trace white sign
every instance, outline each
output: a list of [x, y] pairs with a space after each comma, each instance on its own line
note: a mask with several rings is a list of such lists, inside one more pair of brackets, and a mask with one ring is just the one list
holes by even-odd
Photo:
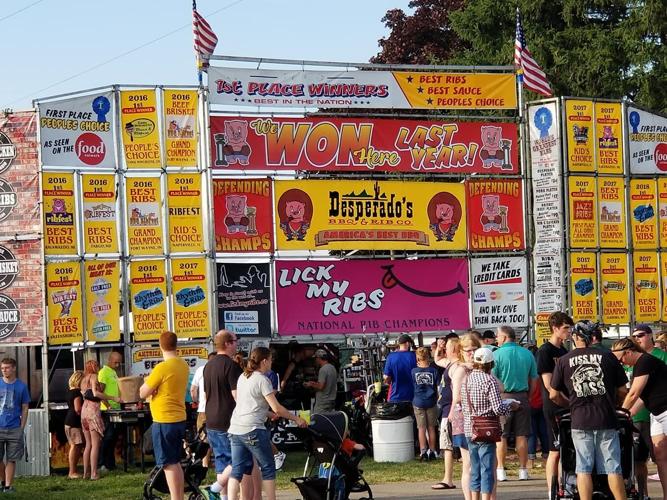
[[[157, 364], [163, 360], [159, 347], [133, 347], [131, 352], [132, 360], [130, 367], [130, 374], [134, 376], [147, 376]], [[206, 364], [208, 358], [209, 350], [208, 344], [203, 344], [199, 345], [177, 347], [178, 356], [185, 360], [189, 367], [190, 373], [193, 374], [198, 367]]]
[[115, 117], [114, 97], [112, 92], [108, 92], [58, 101], [38, 103], [42, 165], [48, 166], [116, 168], [114, 139]]
[[259, 335], [259, 323], [229, 323], [225, 322], [225, 329], [238, 335]]
[[667, 173], [667, 118], [635, 108], [627, 106], [627, 119], [629, 139], [630, 173], [635, 174], [662, 174]]
[[471, 259], [472, 288], [473, 300], [473, 320], [475, 328], [493, 328], [503, 325], [518, 327], [528, 327], [527, 285], [526, 260], [522, 257], [508, 257], [506, 258], [485, 258]]

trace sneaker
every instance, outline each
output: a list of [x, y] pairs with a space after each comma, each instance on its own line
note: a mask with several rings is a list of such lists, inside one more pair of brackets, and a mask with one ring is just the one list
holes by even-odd
[[3, 493], [16, 493], [16, 491], [14, 487], [12, 486], [7, 486], [3, 488]]
[[423, 462], [428, 462], [430, 458], [429, 455], [428, 451], [425, 451], [421, 452], [419, 459]]
[[496, 469], [497, 479], [500, 482], [508, 481], [507, 480], [506, 474], [504, 468], [498, 468]]
[[528, 470], [526, 469], [520, 468], [519, 471], [519, 480], [522, 481], [528, 480], [530, 479], [529, 477]]
[[203, 499], [208, 500], [220, 500], [220, 496], [219, 493], [212, 492], [209, 485], [209, 487], [200, 487], [200, 492]]
[[280, 470], [283, 466], [286, 458], [286, 454], [284, 452], [280, 451], [278, 453], [274, 455], [275, 468], [276, 470]]
[[428, 453], [429, 457], [429, 460], [438, 460], [439, 458], [439, 457], [438, 453], [434, 450], [429, 449], [427, 453]]

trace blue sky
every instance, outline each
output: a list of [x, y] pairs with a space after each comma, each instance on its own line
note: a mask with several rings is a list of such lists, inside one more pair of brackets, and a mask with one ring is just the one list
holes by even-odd
[[[0, 80], [0, 109], [11, 108], [18, 110], [31, 108], [32, 99], [112, 84], [196, 84], [191, 25], [191, 0], [117, 0], [104, 2], [99, 0], [1, 0], [0, 5], [0, 32], [2, 36], [2, 76]], [[208, 19], [219, 39], [215, 54], [254, 57], [330, 61], [365, 62], [379, 51], [378, 40], [389, 34], [381, 20], [387, 10], [397, 7], [407, 11], [408, 0], [198, 0], [198, 11]]]

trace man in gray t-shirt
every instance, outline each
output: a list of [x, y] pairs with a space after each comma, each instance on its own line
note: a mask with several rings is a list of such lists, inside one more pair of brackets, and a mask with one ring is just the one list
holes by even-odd
[[315, 402], [313, 410], [314, 413], [323, 413], [335, 411], [335, 404], [337, 389], [337, 380], [338, 376], [336, 368], [328, 362], [328, 353], [323, 349], [318, 349], [313, 356], [319, 367], [318, 378], [318, 382], [306, 382], [304, 386], [316, 389]]

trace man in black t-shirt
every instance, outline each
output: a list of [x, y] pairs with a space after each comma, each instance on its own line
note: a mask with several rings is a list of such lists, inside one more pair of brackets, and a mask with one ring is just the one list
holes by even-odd
[[610, 352], [604, 352], [590, 346], [594, 331], [599, 328], [598, 324], [583, 321], [576, 324], [573, 329], [573, 338], [576, 349], [559, 358], [552, 375], [550, 396], [552, 400], [558, 399], [560, 391], [570, 401], [572, 437], [576, 455], [576, 468], [578, 492], [582, 500], [592, 499], [593, 490], [592, 474], [594, 466], [598, 474], [606, 474], [611, 492], [616, 500], [625, 500], [625, 488], [622, 475], [620, 442], [617, 429], [616, 406], [625, 397], [627, 378], [621, 364]]
[[571, 328], [574, 324], [573, 319], [564, 312], [554, 312], [549, 317], [549, 323], [552, 334], [549, 340], [538, 349], [537, 356], [537, 371], [541, 384], [543, 410], [546, 426], [549, 450], [546, 466], [546, 477], [548, 489], [550, 493], [552, 479], [558, 476], [559, 448], [555, 442], [556, 421], [555, 417], [556, 411], [562, 407], [567, 407], [567, 400], [563, 399], [553, 403], [549, 396], [552, 374], [555, 367], [556, 360], [567, 353], [567, 349], [563, 346], [563, 342], [569, 339], [571, 334]]
[[207, 362], [203, 371], [204, 391], [207, 397], [205, 412], [206, 420], [207, 437], [213, 452], [217, 477], [217, 481], [210, 486], [210, 491], [207, 491], [208, 498], [214, 498], [218, 495], [226, 496], [227, 483], [231, 470], [231, 445], [227, 431], [229, 427], [232, 413], [235, 407], [237, 381], [242, 372], [241, 368], [232, 358], [236, 351], [238, 339], [234, 333], [221, 329], [214, 337], [214, 343], [218, 355]]

